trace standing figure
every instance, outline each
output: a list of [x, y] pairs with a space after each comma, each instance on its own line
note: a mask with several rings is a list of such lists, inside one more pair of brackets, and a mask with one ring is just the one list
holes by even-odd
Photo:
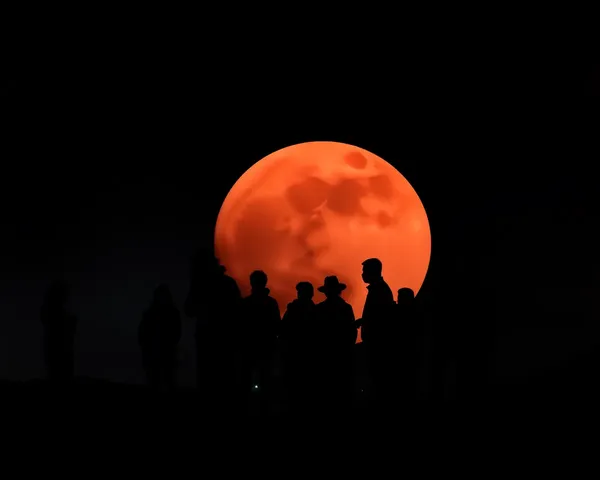
[[353, 374], [353, 349], [356, 341], [357, 333], [353, 308], [340, 296], [346, 287], [345, 283], [340, 283], [337, 276], [329, 276], [325, 278], [324, 285], [317, 289], [326, 295], [326, 300], [316, 305], [317, 315], [314, 332], [318, 339], [318, 346], [317, 350], [320, 361], [319, 368], [320, 372], [318, 386], [321, 396], [325, 403], [325, 411], [345, 411], [349, 408], [352, 398]]
[[237, 384], [239, 357], [239, 330], [238, 320], [241, 295], [236, 281], [225, 273], [226, 269], [214, 255], [199, 253], [193, 261], [190, 289], [185, 304], [186, 316], [196, 319], [196, 371], [198, 388], [219, 405], [224, 400], [230, 400]]
[[397, 353], [393, 353], [393, 361], [398, 370], [400, 382], [399, 395], [406, 403], [416, 401], [420, 384], [423, 355], [424, 341], [424, 328], [422, 318], [418, 311], [414, 291], [407, 286], [398, 290], [397, 297], [397, 316], [394, 331], [390, 336], [397, 339], [398, 346]]
[[74, 339], [76, 331], [77, 319], [67, 309], [67, 305], [69, 294], [68, 286], [65, 282], [59, 281], [50, 286], [46, 294], [45, 300], [41, 310], [41, 319], [44, 330], [44, 357], [48, 378], [53, 384], [64, 385], [71, 383], [74, 375]]
[[363, 341], [365, 345], [369, 374], [374, 398], [377, 403], [386, 397], [385, 390], [391, 379], [386, 378], [386, 349], [390, 348], [390, 343], [387, 334], [390, 322], [395, 318], [395, 303], [392, 292], [382, 275], [382, 262], [376, 258], [370, 258], [363, 262], [362, 280], [367, 284], [368, 291], [363, 311], [362, 317], [359, 321]]
[[301, 410], [306, 402], [305, 394], [308, 390], [306, 386], [311, 383], [310, 379], [312, 375], [313, 367], [310, 361], [311, 348], [312, 344], [311, 337], [315, 319], [314, 286], [309, 282], [301, 282], [296, 285], [297, 298], [288, 304], [286, 311], [282, 319], [282, 325], [280, 337], [284, 367], [284, 375], [289, 402], [295, 412]]
[[267, 287], [268, 277], [263, 271], [257, 270], [250, 274], [251, 294], [243, 299], [242, 304], [243, 326], [244, 337], [243, 344], [244, 355], [245, 383], [249, 392], [251, 387], [260, 389], [263, 409], [268, 407], [268, 402], [272, 378], [272, 367], [277, 339], [277, 334], [280, 327], [281, 318], [277, 301], [269, 295], [270, 291]]
[[155, 289], [152, 303], [144, 313], [138, 332], [138, 340], [141, 348], [143, 365], [146, 372], [148, 384], [152, 387], [171, 389], [175, 384], [175, 375], [177, 363], [177, 346], [181, 337], [181, 321], [179, 312], [174, 303], [168, 286], [160, 285]]

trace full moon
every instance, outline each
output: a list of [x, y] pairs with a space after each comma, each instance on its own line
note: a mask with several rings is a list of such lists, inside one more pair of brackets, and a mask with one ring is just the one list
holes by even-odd
[[268, 276], [268, 285], [283, 314], [288, 303], [296, 297], [295, 285], [301, 281], [310, 281], [315, 288], [315, 303], [325, 299], [317, 290], [326, 276], [335, 275], [348, 286], [342, 295], [352, 305], [356, 318], [360, 318], [368, 290], [361, 277], [362, 261], [375, 256], [383, 262], [383, 276], [394, 292], [403, 287], [411, 287], [416, 294], [423, 284], [430, 260], [431, 248], [430, 228], [425, 209], [417, 193], [403, 175], [383, 159], [359, 147], [337, 142], [320, 141], [297, 144], [279, 150], [263, 158], [246, 171], [229, 191], [219, 212], [215, 232], [215, 248], [217, 256], [245, 295], [250, 294], [249, 275], [253, 270], [263, 270]]

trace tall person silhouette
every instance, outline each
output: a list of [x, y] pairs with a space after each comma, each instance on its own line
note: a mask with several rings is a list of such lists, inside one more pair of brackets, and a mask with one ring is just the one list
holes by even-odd
[[294, 412], [301, 411], [306, 404], [307, 385], [313, 382], [310, 379], [312, 371], [310, 357], [314, 350], [312, 338], [316, 312], [314, 300], [314, 286], [309, 282], [299, 282], [296, 286], [297, 298], [288, 304], [286, 311], [282, 319], [281, 340], [284, 369], [284, 375], [289, 404]]
[[41, 319], [44, 330], [44, 358], [49, 380], [55, 385], [66, 385], [72, 382], [74, 373], [74, 343], [77, 321], [76, 317], [67, 310], [67, 304], [69, 296], [69, 287], [65, 281], [57, 281], [48, 288], [41, 311]]
[[376, 258], [369, 258], [362, 263], [363, 268], [362, 279], [367, 285], [368, 291], [363, 311], [362, 317], [358, 322], [366, 349], [368, 370], [376, 401], [383, 399], [386, 379], [385, 372], [386, 355], [384, 349], [389, 347], [386, 337], [386, 329], [395, 312], [395, 303], [392, 291], [382, 276], [383, 267], [381, 261]]
[[230, 390], [236, 386], [237, 372], [236, 365], [239, 335], [237, 325], [241, 295], [236, 281], [225, 273], [226, 269], [214, 255], [200, 252], [196, 256], [193, 263], [190, 289], [185, 302], [185, 313], [196, 320], [196, 332], [197, 386], [210, 398], [216, 401], [231, 398]]
[[179, 312], [174, 303], [168, 285], [160, 285], [155, 289], [151, 306], [144, 313], [138, 332], [138, 338], [142, 353], [142, 359], [148, 383], [152, 388], [169, 389], [174, 388], [177, 359], [177, 346], [181, 336], [181, 321]]
[[243, 299], [242, 306], [245, 360], [245, 383], [249, 393], [251, 386], [258, 387], [261, 393], [261, 407], [263, 411], [268, 408], [269, 397], [272, 393], [271, 389], [272, 383], [272, 365], [281, 318], [277, 301], [269, 295], [270, 291], [267, 287], [268, 277], [263, 271], [257, 270], [250, 274], [251, 294]]
[[345, 283], [340, 283], [337, 276], [328, 276], [318, 290], [326, 295], [326, 299], [316, 305], [317, 317], [313, 333], [318, 337], [319, 374], [317, 374], [319, 394], [324, 403], [325, 411], [330, 412], [345, 412], [349, 409], [352, 396], [353, 364], [353, 348], [356, 342], [357, 332], [354, 313], [351, 305], [346, 302], [341, 296], [346, 287]]
[[390, 358], [391, 367], [396, 369], [396, 372], [390, 372], [390, 375], [399, 373], [402, 388], [398, 390], [404, 400], [410, 402], [416, 400], [420, 383], [420, 375], [422, 367], [424, 340], [424, 331], [423, 320], [418, 310], [414, 291], [406, 286], [397, 291], [397, 319], [392, 323], [396, 326], [389, 336], [396, 339], [396, 349], [390, 348]]

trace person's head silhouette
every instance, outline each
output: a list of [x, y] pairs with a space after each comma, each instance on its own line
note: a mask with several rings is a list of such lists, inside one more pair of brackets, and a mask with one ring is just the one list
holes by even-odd
[[265, 289], [267, 284], [268, 280], [266, 273], [260, 270], [255, 270], [250, 275], [250, 281], [251, 287], [253, 291], [260, 291]]
[[169, 288], [166, 284], [162, 284], [157, 286], [154, 292], [153, 302], [155, 306], [163, 307], [172, 305], [173, 301], [172, 300], [172, 296]]
[[58, 280], [53, 283], [49, 287], [46, 292], [45, 299], [45, 304], [49, 306], [56, 307], [64, 307], [68, 300], [69, 292], [69, 286], [67, 282], [63, 280]]
[[319, 287], [318, 290], [326, 295], [327, 298], [338, 296], [340, 296], [342, 291], [346, 289], [346, 284], [339, 282], [337, 276], [327, 276], [324, 281], [324, 285]]
[[369, 284], [381, 279], [382, 277], [382, 262], [377, 258], [371, 258], [366, 260], [362, 264], [362, 278], [365, 283]]
[[298, 300], [311, 300], [314, 295], [314, 289], [313, 285], [309, 282], [299, 282], [296, 286]]
[[411, 306], [415, 299], [415, 295], [413, 290], [407, 287], [405, 287], [398, 290], [397, 295], [397, 304], [400, 306]]
[[197, 251], [192, 261], [192, 276], [196, 278], [208, 276], [221, 275], [226, 272], [226, 268], [222, 265], [220, 263], [219, 259], [212, 253], [201, 251]]

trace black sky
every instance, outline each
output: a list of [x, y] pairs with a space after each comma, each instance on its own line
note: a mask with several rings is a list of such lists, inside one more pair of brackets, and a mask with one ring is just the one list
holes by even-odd
[[[44, 288], [54, 276], [64, 274], [73, 284], [73, 308], [81, 320], [77, 351], [77, 373], [136, 383], [143, 378], [135, 339], [137, 324], [156, 283], [169, 282], [181, 307], [187, 288], [188, 260], [196, 246], [210, 247], [217, 212], [230, 187], [249, 166], [274, 150], [302, 141], [333, 140], [362, 146], [394, 164], [418, 191], [430, 217], [433, 247], [432, 264], [424, 290], [439, 319], [447, 317], [452, 326], [463, 309], [492, 329], [499, 345], [497, 362], [500, 375], [518, 376], [563, 362], [569, 354], [589, 352], [600, 338], [597, 326], [598, 253], [595, 166], [597, 158], [598, 64], [587, 55], [531, 56], [529, 52], [501, 58], [475, 52], [458, 56], [439, 50], [432, 56], [412, 54], [396, 59], [347, 62], [353, 55], [258, 58], [248, 53], [209, 55], [179, 45], [128, 38], [118, 43], [99, 40], [71, 44], [68, 50], [42, 46], [10, 63], [2, 91], [3, 132], [2, 151], [3, 238], [0, 319], [0, 378], [25, 379], [41, 376], [39, 309]], [[192, 325], [188, 322], [184, 331], [182, 376], [185, 383], [193, 381]], [[462, 292], [470, 306], [453, 308], [456, 292]]]

